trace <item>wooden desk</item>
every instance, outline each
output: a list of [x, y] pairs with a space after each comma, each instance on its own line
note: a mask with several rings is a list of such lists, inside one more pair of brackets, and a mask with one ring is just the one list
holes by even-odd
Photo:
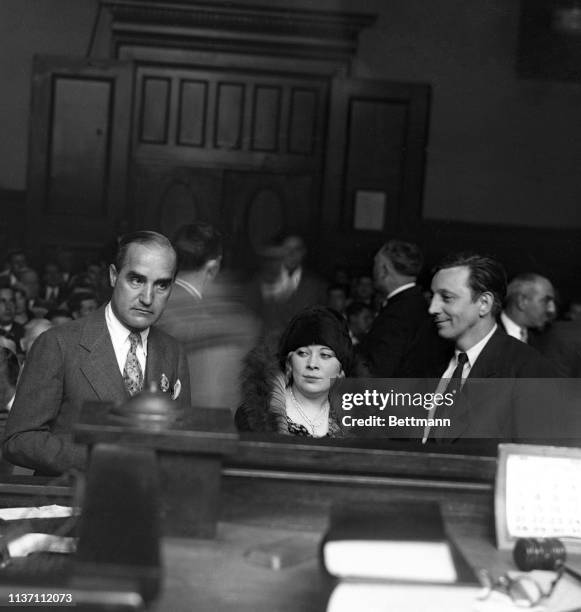
[[[266, 440], [241, 441], [235, 455], [228, 457], [222, 469], [219, 521], [216, 539], [210, 540], [164, 537], [162, 544], [165, 579], [161, 595], [151, 608], [155, 611], [240, 612], [313, 612], [325, 609], [329, 587], [320, 570], [317, 554], [319, 541], [326, 528], [330, 506], [337, 501], [355, 501], [366, 504], [384, 504], [399, 499], [426, 499], [439, 501], [450, 533], [473, 566], [490, 568], [499, 573], [513, 568], [509, 553], [498, 552], [494, 547], [493, 520], [493, 488], [496, 459], [387, 449], [365, 449], [343, 448], [297, 441], [278, 443]], [[287, 569], [276, 571], [254, 565], [243, 556], [246, 551], [262, 543], [272, 543], [292, 536], [307, 537], [312, 548], [310, 559]], [[0, 504], [4, 495], [13, 499], [21, 486], [23, 498], [34, 499], [34, 486], [14, 482], [0, 489]], [[48, 490], [43, 493], [64, 494], [65, 489]]]
[[[216, 540], [165, 539], [163, 545], [166, 574], [165, 584], [161, 596], [151, 608], [154, 612], [188, 612], [194, 609], [198, 612], [321, 612], [325, 610], [331, 585], [322, 575], [317, 555], [321, 533], [264, 528], [228, 523], [219, 523]], [[303, 538], [312, 537], [311, 559], [279, 571], [256, 566], [245, 558], [245, 551], [262, 543], [271, 543], [293, 536]], [[452, 527], [453, 537], [474, 567], [487, 567], [498, 573], [514, 569], [509, 552], [498, 552], [491, 542], [481, 537], [459, 532]], [[432, 607], [435, 612], [447, 612]]]

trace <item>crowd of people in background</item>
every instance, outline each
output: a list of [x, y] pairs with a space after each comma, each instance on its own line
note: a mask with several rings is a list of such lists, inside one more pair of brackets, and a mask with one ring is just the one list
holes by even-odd
[[[497, 345], [514, 354], [514, 363], [535, 364], [535, 373], [575, 377], [581, 375], [581, 335], [576, 322], [581, 311], [575, 303], [561, 312], [550, 279], [524, 270], [507, 285], [502, 264], [484, 256], [459, 256], [437, 268], [429, 288], [417, 283], [425, 262], [418, 244], [391, 239], [379, 249], [367, 270], [336, 269], [333, 278], [325, 278], [308, 266], [306, 241], [297, 234], [286, 234], [257, 254], [257, 268], [246, 280], [224, 269], [222, 234], [206, 222], [184, 226], [172, 240], [178, 267], [172, 293], [158, 313], [157, 326], [179, 341], [188, 359], [192, 406], [230, 407], [241, 430], [277, 432], [311, 436], [342, 435], [334, 410], [328, 400], [329, 384], [319, 385], [321, 371], [326, 379], [341, 375], [378, 378], [457, 375], [464, 379], [487, 360], [479, 355]], [[35, 269], [24, 249], [9, 252], [0, 270], [0, 409], [10, 411], [23, 364], [36, 339], [47, 330], [82, 320], [109, 303], [118, 281], [118, 267], [103, 259], [80, 262], [65, 248]], [[520, 375], [508, 369], [506, 376]], [[122, 373], [124, 359], [118, 357]]]

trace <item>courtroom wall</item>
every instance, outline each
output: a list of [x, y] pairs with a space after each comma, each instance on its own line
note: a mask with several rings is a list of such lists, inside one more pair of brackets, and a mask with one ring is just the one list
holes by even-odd
[[0, 37], [2, 52], [0, 56], [0, 81], [2, 85], [2, 94], [0, 98], [0, 118], [2, 133], [0, 140], [0, 189], [20, 190], [25, 188], [26, 173], [29, 105], [32, 57], [34, 53], [83, 56], [86, 52], [97, 4], [97, 0], [1, 0], [0, 5]]
[[[432, 83], [433, 97], [424, 202], [424, 217], [431, 221], [450, 219], [486, 224], [517, 224], [535, 227], [581, 227], [581, 174], [576, 167], [581, 155], [581, 84], [518, 79], [515, 70], [520, 0], [432, 0], [295, 0], [292, 6], [378, 13], [377, 24], [361, 36], [360, 52], [353, 65], [353, 76], [371, 78]], [[26, 189], [26, 151], [31, 57], [34, 52], [82, 56], [86, 52], [97, 7], [97, 0], [1, 0], [0, 5], [0, 32], [4, 53], [0, 55], [0, 78], [4, 84], [0, 107], [3, 137], [0, 141], [0, 191]], [[289, 6], [289, 0], [238, 0], [242, 3]]]

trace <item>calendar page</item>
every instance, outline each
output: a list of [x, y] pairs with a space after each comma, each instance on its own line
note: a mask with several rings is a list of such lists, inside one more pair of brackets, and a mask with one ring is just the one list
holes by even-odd
[[495, 509], [498, 547], [502, 549], [512, 548], [516, 539], [529, 537], [550, 538], [560, 538], [581, 547], [581, 450], [572, 448], [509, 444], [500, 444], [495, 495]]
[[507, 492], [506, 500], [507, 508], [507, 523], [508, 533], [515, 538], [526, 537], [570, 537], [581, 538], [581, 460], [563, 457], [549, 457], [513, 455], [507, 458], [506, 474]]

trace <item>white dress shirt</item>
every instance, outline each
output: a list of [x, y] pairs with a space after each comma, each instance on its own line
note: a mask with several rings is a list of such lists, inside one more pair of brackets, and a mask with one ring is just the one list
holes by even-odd
[[[122, 324], [115, 315], [109, 302], [105, 309], [105, 317], [106, 323], [113, 346], [121, 374], [123, 375], [128, 353], [130, 348], [130, 342], [129, 338], [131, 331]], [[147, 340], [150, 328], [140, 331], [142, 341], [141, 345], [138, 345], [136, 350], [137, 358], [141, 367], [143, 375], [145, 376], [147, 353]]]
[[501, 320], [508, 335], [526, 343], [528, 340], [528, 331], [526, 327], [521, 327], [516, 323], [503, 311], [500, 316]]
[[446, 385], [453, 374], [458, 364], [458, 356], [461, 352], [465, 352], [468, 358], [467, 362], [464, 365], [462, 376], [462, 382], [466, 379], [473, 365], [485, 346], [497, 329], [497, 324], [495, 324], [492, 329], [483, 339], [466, 351], [462, 351], [456, 348], [454, 356], [451, 359], [448, 366], [443, 375], [441, 380], [444, 380]]
[[[497, 329], [498, 325], [496, 323], [489, 333], [482, 339], [468, 350], [464, 351], [456, 349], [455, 352], [441, 378], [436, 390], [437, 394], [444, 394], [452, 376], [458, 364], [458, 356], [462, 351], [466, 354], [468, 359], [464, 365], [462, 373], [462, 384], [464, 383], [478, 357], [486, 345]], [[423, 443], [427, 441], [431, 427], [427, 425], [424, 430]], [[429, 412], [428, 418], [434, 418], [437, 408], [435, 405]]]

